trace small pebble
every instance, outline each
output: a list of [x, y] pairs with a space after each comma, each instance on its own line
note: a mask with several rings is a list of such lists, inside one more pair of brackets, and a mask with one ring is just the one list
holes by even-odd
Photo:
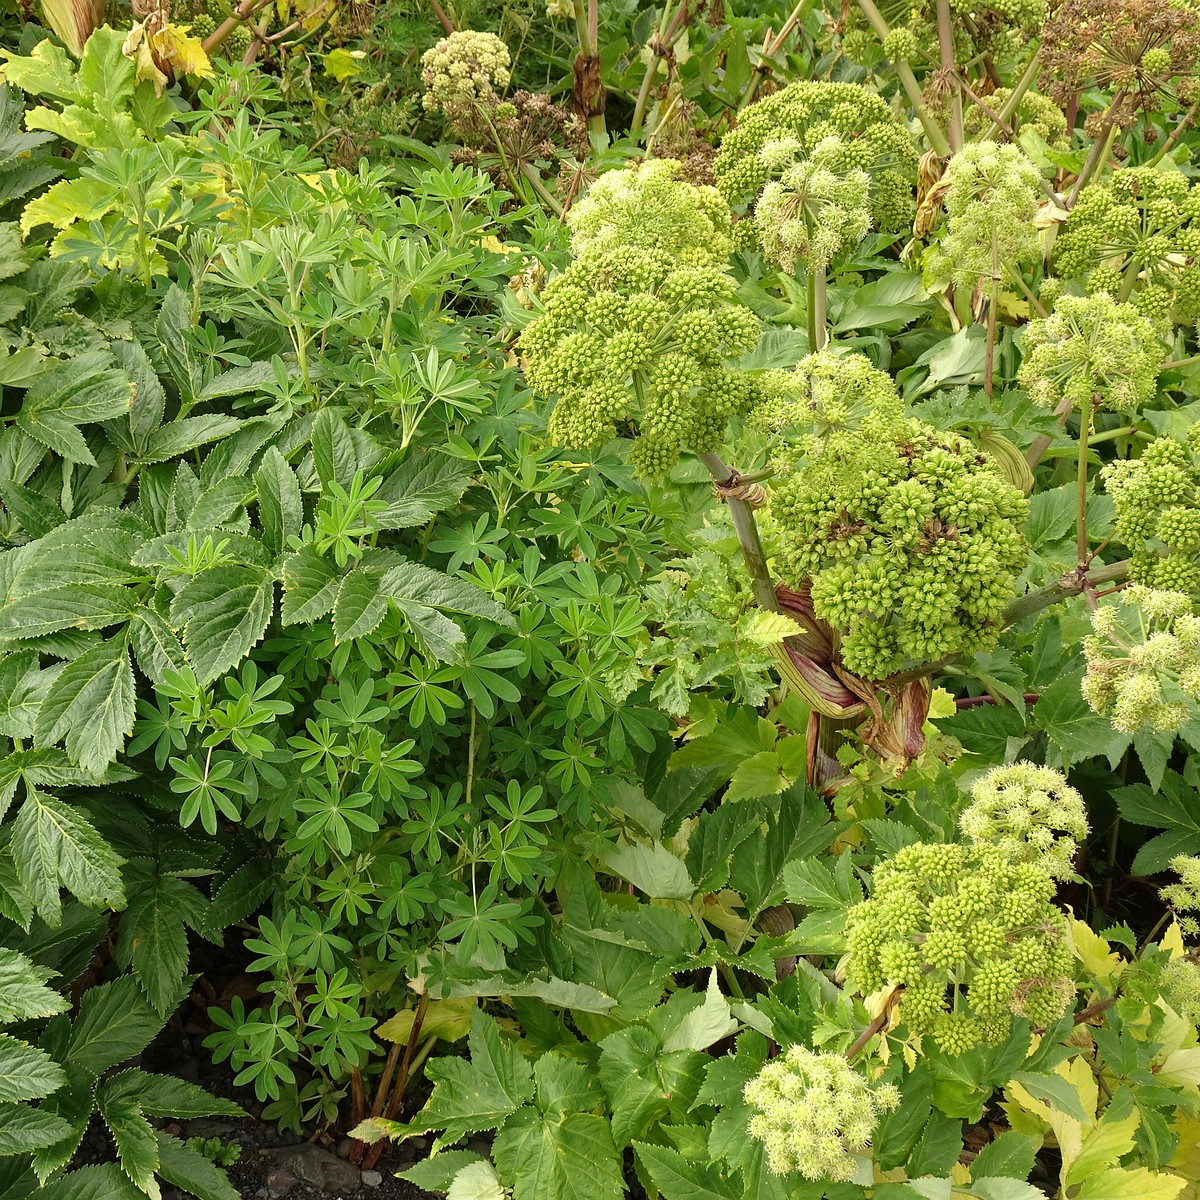
[[373, 1170], [365, 1170], [361, 1172], [362, 1183], [364, 1187], [373, 1188], [379, 1187], [382, 1183], [383, 1177], [381, 1172]]

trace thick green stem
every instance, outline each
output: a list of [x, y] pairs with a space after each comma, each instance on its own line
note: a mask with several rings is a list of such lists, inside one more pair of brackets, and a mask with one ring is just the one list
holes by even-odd
[[1076, 519], [1077, 517], [1077, 543], [1078, 565], [1081, 572], [1087, 571], [1089, 561], [1087, 523], [1088, 475], [1088, 440], [1091, 429], [1093, 408], [1090, 402], [1080, 414], [1080, 429], [1078, 441]]
[[948, 137], [951, 153], [958, 153], [964, 145], [964, 134], [961, 90], [958, 86], [949, 0], [936, 0], [936, 13], [939, 42], [939, 55], [942, 74], [952, 88]]
[[1146, 165], [1147, 169], [1152, 169], [1158, 165], [1172, 149], [1180, 136], [1192, 123], [1200, 106], [1200, 101], [1193, 103], [1168, 136], [1163, 142], [1158, 151]]
[[1067, 209], [1073, 206], [1082, 190], [1091, 180], [1107, 159], [1117, 131], [1116, 116], [1125, 98], [1125, 91], [1117, 90], [1106, 112], [1101, 130], [1066, 201]]
[[1031, 615], [1084, 592], [1087, 588], [1124, 578], [1129, 572], [1130, 560], [1121, 560], [1086, 572], [1072, 571], [1050, 584], [1019, 597], [1008, 605], [1001, 620], [1002, 626], [1010, 626]]
[[563, 205], [551, 194], [545, 186], [536, 168], [528, 163], [522, 163], [521, 168], [522, 177], [528, 181], [539, 198], [560, 218], [564, 215]]
[[637, 96], [629, 130], [630, 138], [635, 137], [641, 130], [650, 94], [661, 62], [670, 52], [683, 26], [681, 18], [689, 0], [680, 0], [673, 17], [668, 19], [669, 10], [665, 5], [655, 36], [650, 40], [651, 60], [647, 67]]
[[986, 141], [991, 139], [1001, 128], [1010, 125], [1020, 103], [1029, 89], [1035, 81], [1039, 64], [1039, 53], [1035, 52], [1022, 74], [1014, 85], [1011, 93], [999, 114], [981, 140]]
[[[751, 580], [752, 590], [758, 605], [768, 611], [779, 611], [779, 606], [752, 507], [744, 500], [726, 495], [726, 499], [744, 561]], [[737, 482], [740, 477], [715, 453], [701, 453], [697, 456], [709, 471], [715, 483], [723, 487]]]
[[[920, 86], [907, 62], [898, 60], [892, 63], [897, 76], [932, 148], [941, 156], [948, 156], [951, 152], [950, 143], [925, 104]], [[872, 0], [857, 0], [858, 6], [881, 42], [886, 38], [890, 31], [886, 21]]]
[[816, 352], [825, 348], [828, 343], [827, 306], [827, 278], [824, 270], [813, 269], [808, 272], [808, 328], [810, 352]]

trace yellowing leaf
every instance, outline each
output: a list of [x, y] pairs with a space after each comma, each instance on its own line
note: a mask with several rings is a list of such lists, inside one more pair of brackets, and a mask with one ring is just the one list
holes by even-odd
[[787, 638], [803, 632], [802, 627], [787, 614], [758, 610], [745, 621], [742, 627], [742, 632], [745, 637], [756, 645], [763, 647], [780, 644]]
[[1144, 1168], [1125, 1169], [1112, 1168], [1091, 1177], [1074, 1196], [1074, 1200], [1176, 1200], [1188, 1182], [1179, 1176], [1163, 1172], [1153, 1172]]
[[[458, 1041], [469, 1033], [475, 1002], [473, 996], [456, 999], [431, 1001], [427, 1007], [419, 1035], [422, 1040], [433, 1038], [448, 1042]], [[392, 1042], [407, 1043], [410, 1038], [416, 1014], [416, 1009], [406, 1009], [395, 1014], [376, 1029], [377, 1036]]]
[[1168, 1165], [1173, 1171], [1189, 1181], [1188, 1200], [1192, 1200], [1192, 1196], [1200, 1196], [1200, 1134], [1200, 1119], [1188, 1117], [1179, 1117], [1173, 1123], [1173, 1131], [1178, 1134], [1179, 1140], [1175, 1153]]
[[1173, 958], [1182, 957], [1186, 952], [1182, 932], [1177, 921], [1172, 921], [1158, 944], [1161, 949], [1168, 950]]
[[1156, 1081], [1167, 1085], [1200, 1086], [1200, 1047], [1192, 1047], [1173, 1051], [1168, 1054], [1155, 1074]]
[[1063, 1184], [1067, 1186], [1083, 1182], [1103, 1169], [1115, 1164], [1134, 1147], [1134, 1134], [1140, 1123], [1140, 1112], [1135, 1108], [1124, 1120], [1110, 1120], [1106, 1117], [1089, 1132], [1077, 1157], [1069, 1165], [1064, 1156], [1063, 1172]]
[[953, 716], [957, 711], [955, 699], [949, 692], [937, 686], [931, 693], [928, 717], [931, 720]]
[[211, 63], [200, 39], [190, 35], [190, 26], [168, 24], [153, 38], [155, 50], [174, 67], [176, 72], [199, 78], [206, 78], [212, 74]]
[[1099, 981], [1106, 982], [1116, 978], [1124, 969], [1125, 964], [1117, 953], [1112, 951], [1110, 944], [1096, 933], [1084, 922], [1072, 917], [1069, 923], [1070, 944], [1075, 954], [1081, 961], [1087, 971]]
[[97, 180], [80, 178], [56, 182], [42, 195], [26, 205], [21, 218], [22, 232], [26, 234], [39, 225], [50, 224], [59, 229], [64, 229], [78, 220], [90, 221], [98, 219], [109, 211], [115, 200], [114, 188]]
[[325, 55], [324, 68], [325, 72], [340, 83], [346, 79], [356, 76], [361, 72], [363, 63], [367, 56], [364, 51], [353, 51], [342, 48], [338, 48]]

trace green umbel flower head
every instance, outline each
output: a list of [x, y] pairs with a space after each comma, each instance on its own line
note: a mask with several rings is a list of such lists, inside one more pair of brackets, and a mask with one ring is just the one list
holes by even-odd
[[1200, 700], [1200, 618], [1192, 614], [1192, 598], [1186, 594], [1134, 584], [1092, 613], [1093, 634], [1084, 639], [1083, 646], [1088, 669], [1082, 686], [1083, 696], [1094, 711], [1109, 718], [1116, 730], [1132, 734], [1142, 730], [1175, 731], [1194, 714], [1194, 703]]
[[[1025, 129], [1035, 132], [1054, 149], [1065, 150], [1069, 148], [1066, 117], [1063, 112], [1054, 102], [1037, 92], [1028, 90], [1021, 98], [1008, 124], [1017, 138]], [[966, 119], [965, 131], [968, 138], [974, 141], [981, 139], [983, 134], [992, 128], [992, 120], [973, 104], [964, 115]], [[993, 113], [1000, 113], [1012, 95], [1010, 88], [998, 88], [987, 97], [987, 104]], [[998, 129], [994, 135], [995, 140], [1003, 142], [1009, 139], [1004, 131]]]
[[[921, 663], [992, 645], [1028, 549], [1019, 529], [1028, 509], [1024, 498], [967, 439], [903, 416], [893, 384], [880, 404], [853, 406], [851, 390], [844, 390], [837, 419], [846, 426], [801, 438], [788, 458], [797, 460], [796, 470], [773, 485], [770, 510], [778, 532], [780, 574], [793, 586], [809, 580], [815, 615], [841, 634], [841, 658], [847, 669], [865, 679], [880, 680], [909, 662]], [[863, 379], [862, 398], [884, 390], [877, 371], [851, 357], [828, 357], [818, 358], [813, 383], [837, 393], [837, 375]]]
[[571, 250], [578, 257], [591, 250], [602, 254], [628, 248], [662, 251], [683, 264], [699, 266], [724, 266], [732, 252], [731, 219], [728, 205], [714, 186], [693, 186], [682, 181], [679, 163], [669, 159], [649, 159], [640, 165], [602, 175], [569, 211], [566, 219], [571, 232]]
[[[1200, 595], [1200, 470], [1194, 450], [1173, 438], [1161, 437], [1149, 443], [1139, 458], [1113, 461], [1102, 470], [1101, 477], [1114, 504], [1117, 518], [1115, 536], [1132, 551], [1130, 573], [1134, 581], [1167, 590]], [[1194, 446], [1200, 434], [1200, 426], [1193, 426], [1187, 441]]]
[[804, 156], [798, 139], [791, 137], [768, 143], [761, 153], [772, 169], [780, 174], [765, 185], [754, 208], [754, 220], [765, 257], [791, 274], [800, 269], [823, 273], [836, 253], [860, 242], [870, 228], [869, 175], [855, 164], [856, 154], [839, 138], [830, 135], [817, 144], [810, 155]]
[[1134, 412], [1154, 396], [1165, 349], [1151, 321], [1102, 292], [1084, 298], [1063, 294], [1056, 301], [1050, 318], [1031, 320], [1024, 331], [1025, 358], [1018, 373], [1019, 382], [1036, 402], [1052, 409], [1067, 399], [1076, 408], [1090, 413], [1091, 402], [1116, 411]]
[[972, 800], [960, 817], [960, 829], [974, 844], [993, 845], [1012, 863], [1033, 862], [1054, 879], [1070, 879], [1078, 846], [1089, 832], [1084, 800], [1059, 771], [1030, 763], [1019, 763], [993, 768], [972, 786]]
[[1154, 322], [1190, 322], [1200, 316], [1200, 188], [1192, 187], [1179, 172], [1130, 167], [1084, 189], [1055, 242], [1054, 268], [1062, 277], [1081, 281], [1089, 293], [1106, 290], [1131, 297], [1136, 308]]
[[584, 448], [599, 445], [622, 432], [636, 437], [630, 460], [646, 478], [663, 478], [685, 450], [714, 450], [723, 438], [728, 417], [747, 408], [754, 393], [747, 375], [727, 369], [727, 361], [753, 347], [759, 335], [759, 320], [736, 297], [737, 284], [724, 264], [712, 260], [712, 239], [724, 226], [711, 189], [698, 188], [659, 171], [642, 169], [607, 186], [590, 211], [586, 209], [577, 234], [583, 251], [543, 291], [541, 314], [528, 325], [519, 340], [528, 379], [535, 390], [558, 399], [549, 421], [549, 432], [559, 443]]
[[764, 1145], [770, 1170], [780, 1176], [794, 1171], [811, 1180], [852, 1181], [856, 1170], [855, 1154], [866, 1153], [882, 1113], [895, 1108], [901, 1099], [895, 1086], [884, 1084], [870, 1085], [842, 1055], [815, 1052], [794, 1044], [784, 1054], [767, 1063], [743, 1090], [746, 1103], [757, 1111], [749, 1123], [749, 1134]]
[[422, 80], [426, 89], [422, 104], [429, 111], [441, 111], [452, 121], [464, 119], [479, 104], [504, 91], [510, 80], [510, 56], [506, 44], [494, 34], [474, 31], [454, 31], [422, 55]]
[[[911, 222], [918, 155], [910, 136], [886, 102], [876, 94], [855, 84], [806, 81], [793, 84], [751, 105], [740, 114], [737, 126], [724, 138], [713, 168], [719, 190], [737, 214], [752, 214], [760, 195], [771, 180], [778, 180], [790, 162], [809, 158], [825, 138], [834, 137], [845, 147], [842, 169], [859, 168], [869, 176], [868, 208], [872, 228], [885, 232], [897, 232]], [[755, 220], [741, 220], [735, 226], [735, 238], [741, 246], [759, 248], [759, 228]], [[774, 158], [763, 151], [771, 144], [795, 144], [789, 158]]]
[[994, 277], [1001, 283], [1011, 283], [1021, 268], [1039, 259], [1042, 253], [1037, 232], [1032, 222], [1039, 204], [1038, 171], [1018, 146], [985, 142], [968, 145], [950, 161], [944, 176], [947, 187], [943, 200], [948, 226], [940, 244], [939, 269], [945, 275], [970, 286]]
[[888, 986], [905, 986], [899, 1013], [913, 1034], [930, 1035], [947, 1052], [959, 1054], [982, 1042], [998, 1042], [1008, 1035], [1013, 1015], [1026, 1016], [1034, 1025], [1046, 1025], [1059, 1017], [1073, 998], [1072, 963], [1064, 915], [1052, 902], [1057, 886], [1045, 870], [1031, 862], [1013, 863], [999, 847], [917, 843], [904, 848], [876, 869], [872, 897], [852, 907], [848, 916], [847, 982], [863, 996]]

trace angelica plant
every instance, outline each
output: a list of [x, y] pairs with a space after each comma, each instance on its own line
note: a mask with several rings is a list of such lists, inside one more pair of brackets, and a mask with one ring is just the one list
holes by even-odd
[[873, 895], [853, 907], [847, 917], [848, 955], [846, 970], [848, 984], [864, 996], [886, 987], [903, 988], [899, 1016], [913, 1035], [929, 1035], [947, 1053], [962, 1054], [981, 1042], [996, 1043], [1008, 1036], [1014, 1015], [1024, 1017], [1036, 1026], [1049, 1024], [1061, 1015], [1073, 998], [1072, 957], [1066, 935], [1066, 917], [1052, 902], [1057, 885], [1044, 868], [1034, 862], [1013, 862], [998, 846], [913, 843], [876, 868]]
[[671, 177], [670, 166], [656, 163], [619, 173], [577, 220], [579, 254], [543, 292], [541, 313], [524, 330], [520, 342], [529, 381], [537, 391], [557, 398], [549, 423], [550, 435], [564, 444], [587, 448], [602, 444], [622, 432], [635, 437], [630, 459], [646, 478], [663, 478], [684, 450], [712, 451], [721, 443], [729, 416], [746, 408], [754, 395], [750, 379], [726, 366], [729, 359], [751, 348], [758, 339], [758, 318], [736, 298], [737, 284], [724, 263], [713, 258], [713, 244], [729, 219], [712, 192]]
[[971, 801], [958, 820], [961, 831], [976, 845], [994, 845], [1010, 863], [1034, 863], [1055, 879], [1067, 879], [1073, 874], [1075, 855], [1089, 828], [1083, 799], [1060, 772], [1044, 766], [1023, 762], [993, 768], [972, 785]]
[[511, 60], [507, 45], [493, 33], [455, 30], [422, 55], [422, 80], [426, 89], [423, 99], [424, 107], [430, 111], [440, 111], [452, 122], [467, 118], [478, 105], [502, 93], [509, 84]]
[[989, 646], [999, 633], [999, 622], [1028, 549], [1019, 529], [1028, 505], [1022, 496], [969, 441], [904, 416], [892, 385], [885, 401], [845, 428], [801, 438], [794, 449], [796, 469], [773, 484], [770, 506], [783, 578], [794, 586], [810, 580], [814, 614], [841, 634], [841, 658], [846, 669], [866, 680], [881, 680], [908, 662], [922, 663]]
[[1108, 717], [1117, 731], [1132, 734], [1144, 729], [1172, 732], [1193, 716], [1200, 697], [1200, 617], [1194, 616], [1192, 598], [1184, 593], [1134, 584], [1092, 613], [1092, 634], [1084, 639], [1083, 648], [1088, 670], [1083, 683], [1083, 696], [1094, 711]]
[[[1138, 458], [1112, 461], [1100, 473], [1116, 512], [1115, 536], [1131, 550], [1130, 575], [1133, 580], [1153, 587], [1193, 594], [1200, 593], [1200, 468], [1191, 449], [1173, 438], [1163, 437], [1150, 442]], [[1187, 439], [1193, 446], [1200, 436], [1200, 427], [1194, 426]]]
[[881, 1116], [899, 1105], [901, 1093], [891, 1084], [871, 1084], [840, 1055], [816, 1052], [795, 1044], [782, 1055], [766, 1064], [744, 1088], [744, 1099], [756, 1112], [749, 1122], [749, 1134], [765, 1146], [769, 1168], [776, 1176], [796, 1172], [811, 1180], [852, 1181], [857, 1170], [856, 1156], [867, 1152]]
[[1080, 280], [1089, 293], [1108, 292], [1121, 301], [1132, 298], [1139, 311], [1154, 322], [1191, 322], [1200, 314], [1200, 189], [1192, 188], [1182, 173], [1130, 167], [1084, 189], [1055, 242], [1054, 268], [1064, 278]]

